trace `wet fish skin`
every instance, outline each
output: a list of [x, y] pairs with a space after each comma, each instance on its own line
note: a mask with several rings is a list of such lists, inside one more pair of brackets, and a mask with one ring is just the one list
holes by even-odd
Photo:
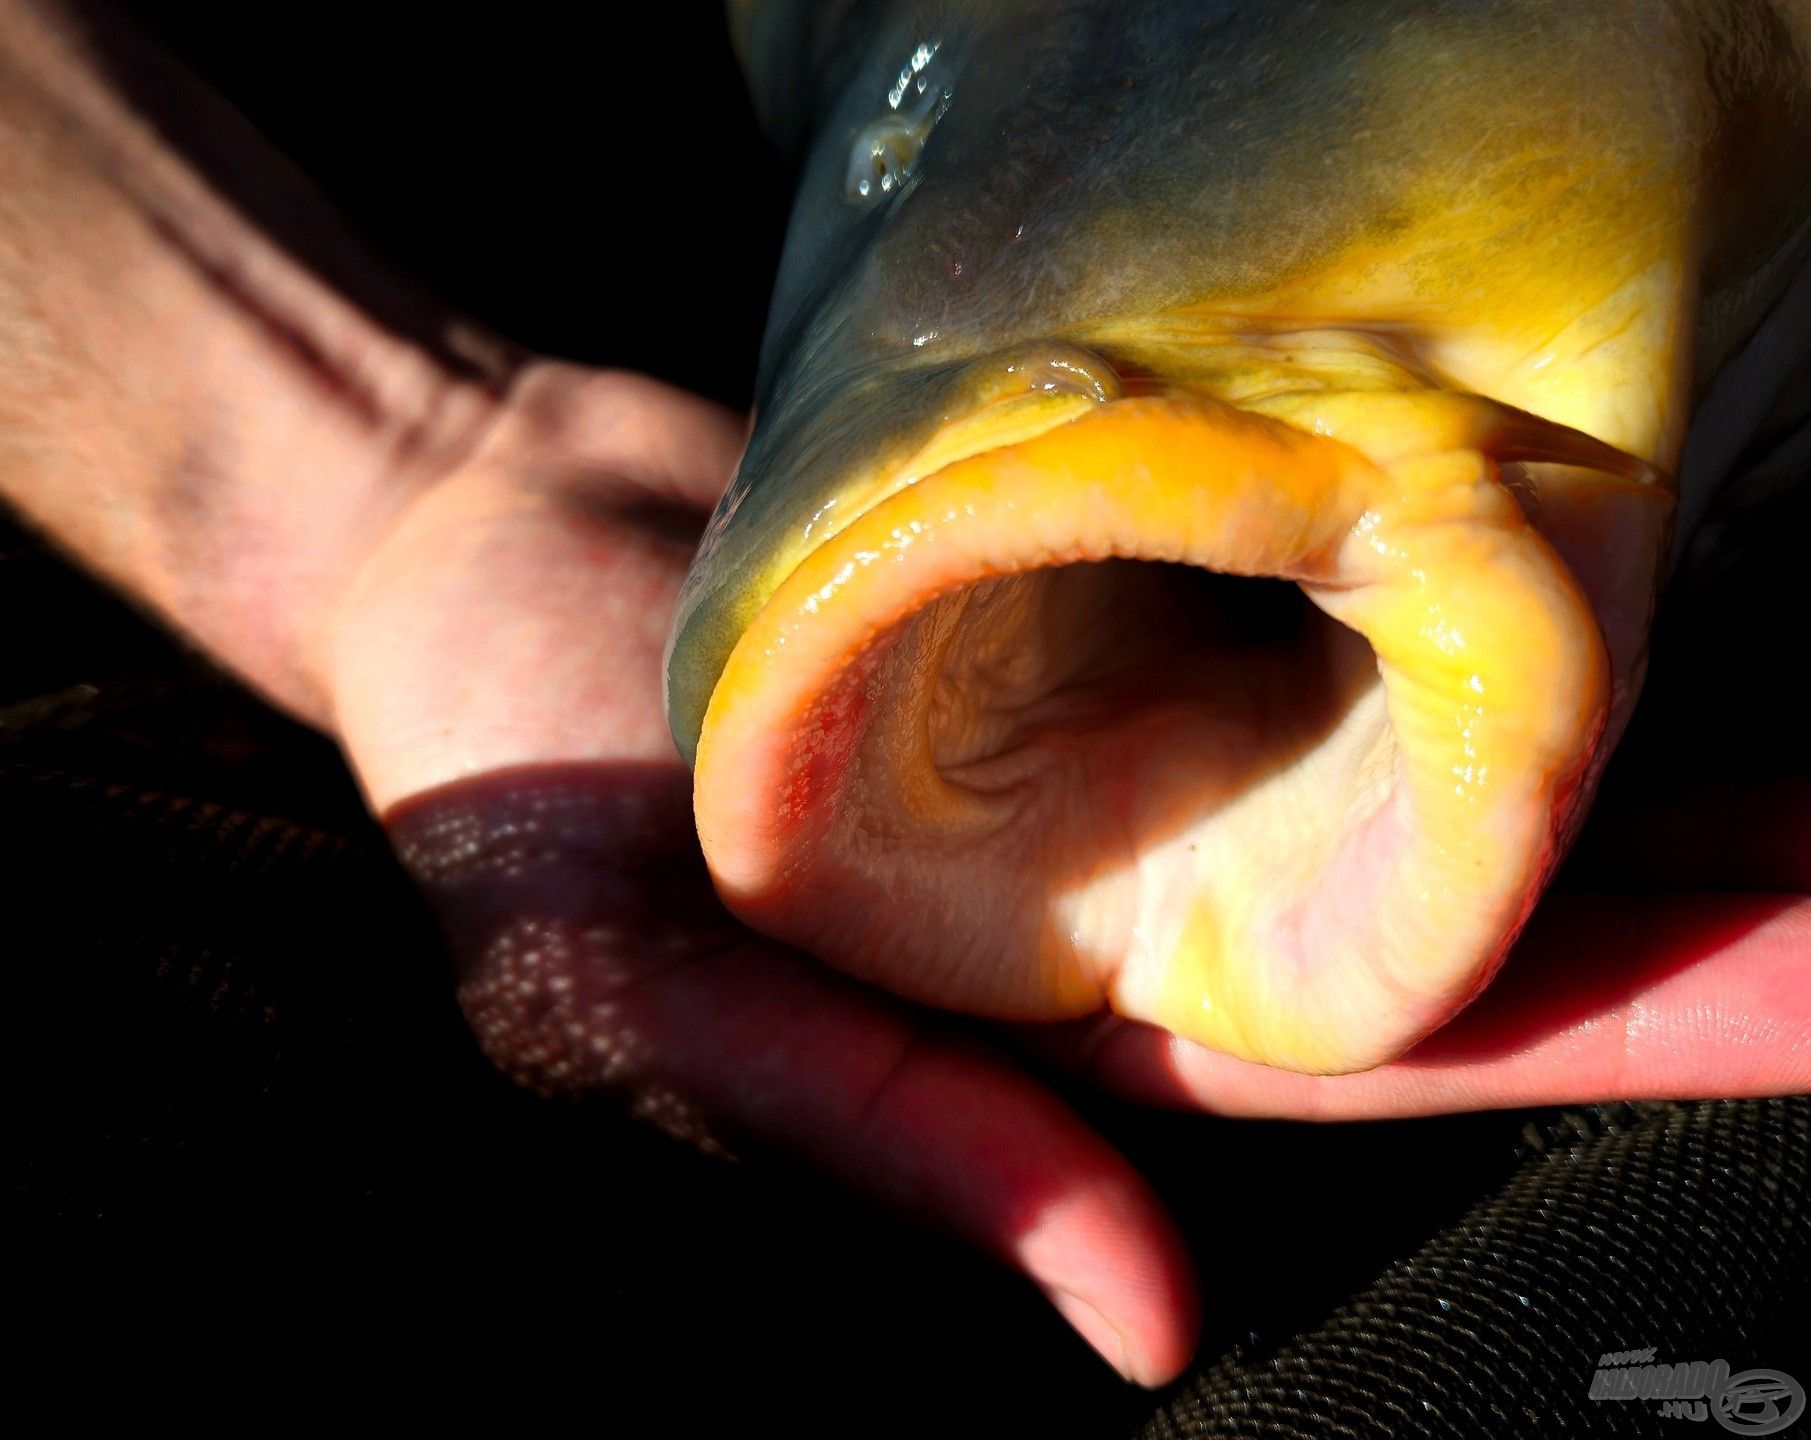
[[[800, 153], [802, 182], [766, 342], [754, 440], [698, 556], [669, 652], [669, 713], [680, 748], [692, 757], [725, 663], [778, 588], [839, 530], [913, 480], [912, 459], [963, 452], [949, 436], [1017, 386], [1030, 396], [995, 438], [1013, 443], [1059, 415], [1145, 389], [1187, 389], [1327, 432], [1327, 396], [1479, 395], [1551, 423], [1547, 441], [1573, 462], [1680, 499], [1681, 544], [1728, 481], [1732, 441], [1784, 404], [1778, 364], [1734, 396], [1716, 382], [1777, 339], [1811, 246], [1811, 4], [1616, 0], [1583, 8], [1526, 0], [1368, 0], [1364, 3], [802, 3], [756, 0], [731, 9], [774, 133]], [[1501, 462], [1591, 602], [1609, 650], [1611, 740], [1638, 688], [1647, 617], [1665, 559], [1666, 508], [1550, 471], [1558, 452]], [[1574, 787], [1583, 795], [1609, 747], [1600, 744]], [[1387, 409], [1368, 400], [1351, 425]]]
[[[776, 131], [798, 141], [813, 99], [826, 107], [807, 155], [765, 345], [755, 443], [714, 527], [713, 558], [732, 509], [746, 535], [689, 592], [684, 629], [705, 628], [738, 585], [766, 530], [799, 528], [828, 501], [874, 433], [909, 432], [951, 404], [945, 367], [1105, 320], [1207, 305], [1247, 310], [1298, 289], [1303, 319], [1401, 328], [1434, 319], [1458, 297], [1513, 311], [1517, 298], [1492, 284], [1499, 267], [1538, 280], [1542, 252], [1624, 244], [1617, 220], [1670, 229], [1673, 250], [1700, 273], [1677, 277], [1681, 310], [1701, 277], [1710, 293], [1697, 303], [1698, 342], [1659, 384], [1713, 376], [1774, 297], [1741, 285], [1807, 216], [1807, 5], [1621, 0], [1585, 7], [1521, 0], [1170, 4], [1035, 3], [822, 5], [806, 0], [734, 4]], [[932, 83], [960, 89], [906, 194], [877, 209], [850, 205], [843, 191], [850, 137], [873, 119], [901, 65], [928, 36], [939, 40]], [[1456, 216], [1479, 216], [1496, 234], [1463, 233], [1419, 257], [1445, 273], [1405, 306], [1315, 293], [1365, 241], [1449, 226]], [[1668, 393], [1668, 414], [1620, 418], [1578, 395], [1553, 416], [1666, 465], [1675, 458], [1689, 407]], [[1590, 162], [1569, 193], [1520, 213], [1500, 195], [1541, 182], [1526, 161], [1525, 131], [1550, 129], [1559, 160]], [[711, 679], [674, 675], [678, 739], [687, 752]], [[818, 84], [803, 72], [817, 52], [846, 56]], [[1546, 233], [1531, 255], [1525, 228], [1537, 222]]]

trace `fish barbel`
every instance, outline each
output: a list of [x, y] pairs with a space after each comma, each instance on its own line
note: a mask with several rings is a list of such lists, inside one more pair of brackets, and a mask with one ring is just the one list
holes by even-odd
[[694, 770], [697, 827], [720, 893], [747, 922], [857, 975], [924, 1002], [1000, 1017], [1053, 1020], [1108, 1008], [1238, 1056], [1319, 1074], [1360, 1070], [1399, 1055], [1480, 992], [1500, 964], [1571, 837], [1639, 691], [1655, 595], [1720, 495], [1793, 480], [1811, 418], [1811, 0], [1295, 0], [865, 0], [739, 0], [730, 10], [758, 104], [802, 175], [766, 340], [753, 438], [688, 578], [668, 656], [668, 719]]

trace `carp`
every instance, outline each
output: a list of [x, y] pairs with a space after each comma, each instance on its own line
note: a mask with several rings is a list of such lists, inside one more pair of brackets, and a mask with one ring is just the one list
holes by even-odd
[[683, 591], [667, 659], [668, 722], [693, 771], [696, 827], [721, 896], [745, 921], [848, 972], [924, 1003], [1013, 1020], [1052, 1020], [1108, 1009], [1242, 1058], [1313, 1073], [1355, 1072], [1399, 1056], [1487, 986], [1567, 847], [1639, 692], [1656, 595], [1729, 497], [1789, 484], [1811, 457], [1811, 0], [1145, 0], [735, 0], [730, 15], [760, 111], [801, 176], [763, 352], [753, 435]]

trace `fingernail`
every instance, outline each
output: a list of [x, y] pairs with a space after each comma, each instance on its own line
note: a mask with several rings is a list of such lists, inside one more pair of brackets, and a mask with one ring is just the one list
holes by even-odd
[[1129, 1383], [1142, 1383], [1135, 1372], [1124, 1337], [1094, 1306], [1074, 1295], [1060, 1290], [1051, 1290], [1050, 1298], [1055, 1307], [1080, 1335]]

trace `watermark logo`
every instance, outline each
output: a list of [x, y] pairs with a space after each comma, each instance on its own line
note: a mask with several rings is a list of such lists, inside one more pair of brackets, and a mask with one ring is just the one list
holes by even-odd
[[1653, 1348], [1603, 1354], [1588, 1391], [1592, 1400], [1656, 1403], [1661, 1417], [1700, 1422], [1713, 1419], [1725, 1430], [1744, 1436], [1771, 1436], [1791, 1428], [1805, 1413], [1808, 1398], [1804, 1386], [1782, 1371], [1756, 1368], [1732, 1374], [1727, 1360], [1658, 1362]]

